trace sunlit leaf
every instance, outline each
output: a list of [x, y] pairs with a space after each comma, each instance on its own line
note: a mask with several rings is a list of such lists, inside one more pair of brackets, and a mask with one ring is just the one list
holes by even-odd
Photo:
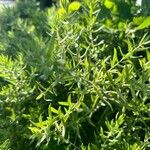
[[133, 18], [133, 22], [137, 25], [139, 25], [143, 22], [145, 17], [141, 16], [139, 17], [135, 17]]
[[112, 58], [111, 64], [112, 66], [115, 65], [116, 62], [117, 64], [118, 60], [117, 51], [118, 50], [114, 49], [113, 60]]
[[53, 107], [51, 106], [50, 108], [51, 112], [56, 113], [54, 114], [58, 114], [58, 110], [57, 110]]
[[105, 0], [104, 4], [106, 8], [110, 9], [111, 8], [114, 6], [114, 2], [111, 0]]
[[150, 17], [146, 17], [143, 21], [137, 28], [139, 30], [147, 28], [150, 26]]
[[59, 8], [58, 11], [58, 15], [61, 17], [65, 15], [66, 11], [63, 7], [61, 8]]
[[79, 10], [79, 9], [81, 6], [81, 4], [79, 2], [75, 1], [71, 3], [68, 7], [68, 11], [71, 12]]
[[63, 102], [59, 101], [58, 103], [61, 105], [65, 106], [69, 106], [69, 103], [67, 102]]
[[36, 98], [36, 100], [40, 100], [44, 95], [44, 93], [40, 93]]

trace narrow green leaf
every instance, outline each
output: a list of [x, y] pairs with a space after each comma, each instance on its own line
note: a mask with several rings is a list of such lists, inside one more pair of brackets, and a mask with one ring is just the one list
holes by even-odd
[[111, 66], [114, 66], [115, 64], [116, 62], [117, 64], [118, 60], [117, 51], [115, 47], [114, 50], [113, 58], [111, 62]]
[[51, 106], [50, 108], [51, 112], [56, 113], [54, 114], [58, 114], [58, 110], [57, 110]]
[[39, 94], [36, 98], [36, 100], [40, 100], [44, 95], [44, 93]]
[[71, 95], [69, 95], [67, 100], [69, 105], [70, 107], [72, 103], [71, 100]]
[[65, 106], [69, 106], [69, 103], [67, 102], [60, 102], [62, 101], [58, 102], [59, 104]]
[[147, 60], [150, 61], [150, 51], [148, 49], [146, 52]]

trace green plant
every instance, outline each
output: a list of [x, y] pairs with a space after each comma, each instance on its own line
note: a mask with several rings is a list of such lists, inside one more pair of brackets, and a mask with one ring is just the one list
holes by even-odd
[[[37, 6], [35, 11], [32, 16], [32, 7], [27, 8], [29, 17], [25, 18], [19, 16], [14, 20], [7, 20], [14, 23], [9, 30], [0, 24], [1, 29], [5, 29], [1, 35], [0, 49], [2, 53], [0, 56], [0, 80], [1, 120], [6, 124], [3, 135], [6, 133], [7, 137], [3, 141], [5, 146], [5, 140], [9, 141], [8, 144], [11, 149], [38, 149], [42, 150], [55, 149], [57, 150], [62, 149], [67, 150], [71, 149], [78, 150], [111, 150], [115, 149], [120, 150], [148, 150], [150, 146], [150, 129], [149, 125], [150, 111], [149, 103], [150, 93], [150, 55], [149, 46], [150, 42], [149, 37], [149, 17], [145, 17], [141, 14], [133, 1], [103, 0], [88, 0], [69, 2], [69, 0], [60, 0], [58, 4], [58, 8], [53, 7], [46, 10], [39, 11]], [[11, 51], [13, 42], [16, 53], [7, 53], [9, 44], [11, 44], [10, 49]], [[40, 17], [43, 21], [39, 23]], [[127, 10], [125, 15], [124, 10]]]

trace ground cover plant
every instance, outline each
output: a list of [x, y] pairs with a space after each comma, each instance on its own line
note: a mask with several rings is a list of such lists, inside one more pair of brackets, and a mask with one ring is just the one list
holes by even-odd
[[78, 1], [60, 0], [51, 8], [40, 9], [39, 4], [35, 1], [24, 0], [17, 2], [16, 6], [9, 8], [5, 8], [0, 15], [0, 142], [0, 149], [21, 150], [78, 150], [150, 150], [150, 53], [150, 43], [149, 32], [150, 21], [149, 12], [143, 12], [143, 6], [136, 6], [136, 1], [130, 0], [86, 0]]

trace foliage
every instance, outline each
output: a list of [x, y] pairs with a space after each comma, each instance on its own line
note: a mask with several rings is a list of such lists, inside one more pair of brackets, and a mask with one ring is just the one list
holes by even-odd
[[150, 147], [150, 106], [149, 102], [150, 96], [150, 63], [149, 16], [144, 16], [138, 7], [135, 6], [135, 1], [103, 0], [88, 0], [69, 2], [69, 0], [60, 0], [58, 3], [58, 8], [54, 7], [44, 10], [40, 10], [36, 3], [18, 2], [17, 7], [4, 9], [1, 15], [0, 32], [1, 30], [0, 38], [0, 110], [1, 108], [0, 119], [2, 132], [0, 134], [1, 143], [0, 148], [18, 150], [25, 149], [50, 150], [48, 149], [67, 150], [71, 149], [76, 150], [115, 150], [148, 150]]

